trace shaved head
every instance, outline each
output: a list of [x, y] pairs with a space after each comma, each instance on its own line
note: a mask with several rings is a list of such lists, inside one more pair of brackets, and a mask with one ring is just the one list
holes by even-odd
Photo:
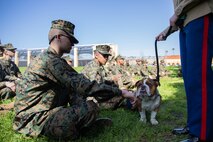
[[64, 34], [65, 34], [65, 32], [61, 30], [57, 29], [50, 29], [48, 36], [48, 40], [50, 41], [55, 35]]
[[64, 52], [65, 53], [70, 53], [70, 51], [74, 45], [73, 40], [72, 42], [71, 36], [70, 38], [68, 34], [67, 36], [67, 33], [62, 30], [58, 29], [50, 29], [48, 36], [49, 42], [49, 44], [51, 47], [52, 48], [60, 55], [62, 56]]

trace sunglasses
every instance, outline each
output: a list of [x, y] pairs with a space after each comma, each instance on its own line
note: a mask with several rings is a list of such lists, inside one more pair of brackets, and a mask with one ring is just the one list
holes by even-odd
[[71, 41], [69, 42], [74, 43], [73, 39], [72, 38], [72, 37], [66, 35], [60, 34], [58, 35], [66, 37]]
[[73, 38], [67, 35], [61, 34], [60, 34], [53, 36], [53, 38], [49, 41], [49, 45], [55, 38], [60, 38], [60, 36], [68, 37], [67, 38], [71, 41], [69, 42], [74, 43]]
[[101, 54], [104, 58], [108, 58], [110, 56], [107, 54]]

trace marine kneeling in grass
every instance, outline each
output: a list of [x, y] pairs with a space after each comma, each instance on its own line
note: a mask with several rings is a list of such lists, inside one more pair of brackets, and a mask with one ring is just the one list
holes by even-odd
[[123, 97], [127, 97], [131, 99], [135, 99], [132, 93], [125, 90], [120, 90], [115, 87], [109, 86], [105, 84], [99, 84], [95, 81], [90, 81], [83, 75], [78, 73], [71, 67], [67, 63], [61, 56], [65, 53], [69, 53], [73, 46], [79, 42], [74, 36], [74, 25], [68, 21], [60, 20], [56, 20], [52, 22], [52, 26], [49, 32], [49, 42], [50, 46], [47, 50], [36, 57], [27, 68], [23, 77], [19, 82], [16, 89], [17, 96], [15, 102], [15, 116], [13, 126], [14, 130], [25, 135], [34, 136], [44, 135], [58, 140], [64, 139], [65, 140], [75, 139], [79, 137], [83, 129], [97, 122], [107, 122], [104, 124], [111, 124], [111, 119], [97, 119], [98, 115], [98, 107], [93, 101], [86, 101], [86, 97], [91, 96], [96, 96], [105, 97], [103, 92], [109, 92], [107, 97], [112, 97], [122, 95]]

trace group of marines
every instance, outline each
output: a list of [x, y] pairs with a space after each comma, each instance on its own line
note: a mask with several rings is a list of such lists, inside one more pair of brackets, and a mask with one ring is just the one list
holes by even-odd
[[[84, 129], [98, 123], [105, 124], [111, 124], [112, 120], [108, 118], [98, 118], [98, 113], [101, 108], [110, 108], [115, 109], [121, 106], [126, 106], [131, 107], [137, 100], [137, 99], [132, 90], [136, 82], [141, 77], [155, 76], [144, 63], [142, 65], [140, 60], [136, 60], [137, 64], [134, 67], [127, 62], [122, 56], [112, 56], [112, 49], [107, 45], [98, 45], [94, 51], [94, 59], [86, 65], [84, 67], [80, 74], [73, 69], [63, 56], [64, 53], [69, 53], [73, 46], [79, 42], [74, 36], [74, 30], [75, 26], [71, 22], [58, 19], [52, 22], [48, 37], [49, 41], [49, 48], [34, 58], [33, 59], [23, 75], [21, 73], [19, 69], [12, 60], [16, 49], [10, 44], [1, 45], [0, 48], [2, 52], [0, 63], [0, 99], [3, 100], [15, 97], [15, 101], [10, 109], [14, 108], [15, 116], [13, 122], [13, 129], [17, 132], [30, 136], [38, 136], [43, 135], [55, 139], [77, 139]], [[1, 106], [0, 110], [4, 110], [5, 108]]]

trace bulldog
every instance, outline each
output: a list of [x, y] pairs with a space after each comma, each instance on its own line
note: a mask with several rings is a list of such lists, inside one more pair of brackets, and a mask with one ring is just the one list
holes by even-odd
[[157, 88], [159, 84], [158, 81], [155, 80], [150, 78], [144, 78], [136, 82], [136, 88], [135, 95], [137, 98], [136, 106], [134, 107], [137, 107], [140, 114], [140, 121], [144, 122], [145, 123], [147, 122], [146, 113], [147, 112], [151, 112], [150, 121], [152, 125], [157, 125], [158, 123], [157, 119], [156, 121], [156, 116], [160, 106], [161, 102], [161, 96], [159, 93]]

